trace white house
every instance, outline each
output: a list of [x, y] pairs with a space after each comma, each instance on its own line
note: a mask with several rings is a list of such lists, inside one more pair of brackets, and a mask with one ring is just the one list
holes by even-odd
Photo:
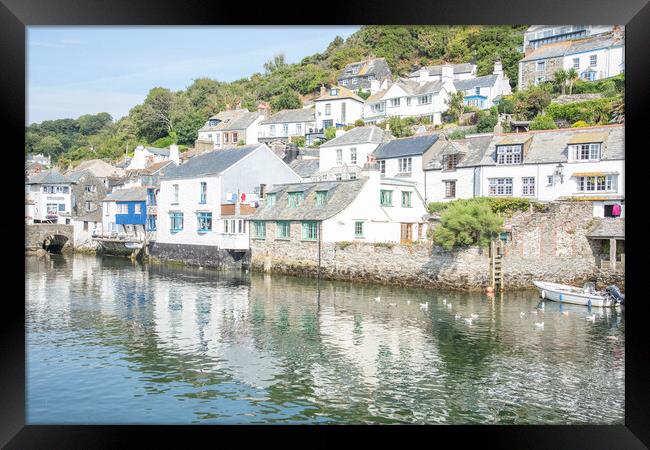
[[259, 126], [264, 119], [264, 115], [259, 112], [250, 112], [245, 109], [236, 109], [221, 112], [209, 118], [203, 127], [198, 130], [198, 141], [208, 143], [215, 149], [219, 149], [241, 145], [242, 142], [249, 145], [258, 143]]
[[364, 109], [364, 122], [371, 124], [381, 122], [393, 116], [402, 118], [407, 117], [420, 117], [429, 119], [432, 124], [437, 125], [442, 124], [442, 113], [448, 109], [446, 102], [450, 94], [456, 91], [453, 76], [453, 69], [451, 65], [444, 65], [442, 69], [442, 79], [438, 81], [431, 81], [423, 79], [400, 79], [388, 88], [370, 96], [366, 101]]
[[145, 169], [148, 165], [168, 160], [171, 160], [178, 165], [180, 163], [179, 156], [179, 150], [177, 145], [170, 145], [170, 149], [165, 149], [140, 146], [135, 147], [134, 154], [126, 168], [127, 171], [132, 170]]
[[375, 150], [377, 146], [391, 137], [389, 133], [375, 126], [366, 126], [364, 127], [357, 127], [347, 131], [340, 130], [340, 135], [320, 146], [320, 154], [317, 177], [318, 180], [344, 180], [357, 178], [361, 169], [368, 160], [368, 156]]
[[248, 249], [248, 233], [247, 222], [244, 217], [253, 212], [259, 200], [273, 184], [300, 181], [300, 177], [263, 143], [204, 153], [194, 157], [178, 167], [169, 170], [162, 176], [158, 201], [157, 243], [182, 245], [187, 246], [198, 245], [229, 249]]
[[524, 42], [523, 47], [525, 50], [529, 48], [534, 49], [542, 45], [569, 40], [579, 39], [594, 35], [612, 31], [614, 25], [535, 25], [528, 28], [524, 34]]
[[360, 90], [366, 92], [374, 93], [379, 90], [386, 88], [392, 79], [391, 71], [385, 58], [373, 58], [364, 61], [360, 61], [348, 64], [344, 68], [339, 75], [337, 79], [339, 85], [351, 90], [356, 91]]
[[369, 242], [413, 242], [426, 236], [425, 204], [412, 182], [396, 180], [381, 180], [378, 170], [365, 170], [358, 179], [345, 181], [327, 181], [278, 185], [269, 191], [265, 204], [261, 206], [252, 219], [251, 234], [253, 252], [257, 244], [276, 241], [285, 242], [289, 245], [310, 245], [315, 242], [337, 242], [346, 241]]
[[433, 145], [439, 139], [438, 134], [425, 134], [409, 137], [389, 140], [379, 145], [371, 155], [371, 160], [377, 163], [381, 176], [387, 179], [397, 179], [412, 182], [418, 190], [421, 195], [426, 199], [425, 193], [426, 193], [424, 166], [428, 161]]
[[305, 137], [309, 130], [316, 127], [315, 108], [300, 108], [302, 109], [283, 110], [260, 122], [258, 136], [259, 142], [265, 142], [278, 139], [287, 140], [291, 137]]
[[94, 236], [101, 234], [103, 217], [101, 208], [100, 208], [81, 216], [74, 217], [72, 221], [74, 232], [74, 248], [81, 248], [96, 249], [98, 245], [97, 241], [92, 240]]
[[524, 197], [543, 202], [571, 198], [593, 201], [595, 216], [613, 215], [612, 206], [619, 205], [620, 217], [624, 216], [624, 124], [617, 124], [584, 128], [571, 128], [517, 133], [469, 136], [462, 140], [451, 141], [444, 138], [434, 145], [431, 158], [426, 167], [427, 201], [444, 201], [482, 196]]
[[501, 96], [512, 94], [512, 92], [508, 77], [504, 74], [501, 62], [498, 61], [494, 63], [493, 75], [490, 75], [454, 81], [454, 85], [457, 91], [463, 91], [464, 95], [464, 103], [468, 106], [472, 106], [481, 109], [488, 109], [495, 105]]
[[46, 172], [42, 172], [29, 178], [25, 185], [26, 209], [26, 222], [31, 223], [59, 223], [70, 224], [72, 208], [71, 205], [71, 181], [56, 170], [51, 170]]
[[[442, 75], [444, 64], [441, 65], [425, 66], [415, 70], [408, 75], [408, 78], [415, 81], [442, 81]], [[462, 80], [476, 77], [477, 69], [476, 64], [468, 63], [452, 64], [453, 74], [453, 80]]]
[[540, 46], [528, 52], [519, 63], [519, 88], [523, 89], [542, 82], [553, 80], [554, 75], [559, 69], [567, 70], [572, 68], [576, 70], [580, 78], [593, 81], [614, 76], [624, 72], [624, 36], [621, 29], [616, 28], [611, 32], [574, 40], [568, 40]]
[[363, 116], [363, 110], [364, 100], [352, 91], [346, 88], [338, 86], [333, 86], [327, 89], [321, 85], [319, 98], [314, 99], [316, 115], [316, 122], [317, 128], [341, 127], [347, 125], [352, 124]]

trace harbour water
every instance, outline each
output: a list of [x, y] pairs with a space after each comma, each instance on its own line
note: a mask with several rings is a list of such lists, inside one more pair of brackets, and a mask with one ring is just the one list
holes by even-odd
[[[291, 424], [295, 423], [542, 424], [624, 424], [625, 311], [562, 305], [546, 301], [544, 310], [536, 309], [540, 301], [536, 291], [507, 292], [494, 298], [474, 293], [445, 292], [244, 273], [226, 273], [167, 265], [142, 266], [123, 259], [80, 255], [53, 255], [47, 260], [30, 257], [26, 261], [27, 422], [31, 424]], [[597, 314], [594, 323], [585, 319], [591, 313]]]

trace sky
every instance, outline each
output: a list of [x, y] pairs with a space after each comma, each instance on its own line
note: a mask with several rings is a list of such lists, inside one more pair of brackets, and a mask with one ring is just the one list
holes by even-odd
[[337, 35], [346, 38], [360, 28], [356, 26], [272, 26], [146, 27], [60, 27], [29, 26], [27, 32], [27, 123], [64, 118], [76, 118], [81, 115], [107, 112], [117, 119], [127, 114], [131, 107], [142, 102], [150, 88], [161, 86], [175, 91], [186, 88], [196, 78], [207, 77], [222, 81], [230, 81], [251, 76], [255, 72], [264, 72], [263, 64], [278, 53], [284, 53], [288, 63], [298, 62], [306, 56], [323, 51]]

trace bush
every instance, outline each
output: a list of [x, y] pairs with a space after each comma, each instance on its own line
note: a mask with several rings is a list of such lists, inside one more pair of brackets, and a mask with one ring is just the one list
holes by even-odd
[[365, 122], [361, 119], [357, 119], [354, 123], [354, 126], [357, 127], [361, 127], [365, 126]]
[[427, 205], [427, 209], [430, 214], [432, 214], [440, 212], [446, 209], [449, 204], [448, 202], [432, 202]]
[[493, 211], [488, 205], [481, 202], [452, 202], [442, 214], [440, 225], [433, 230], [433, 242], [448, 251], [454, 248], [476, 245], [483, 247], [488, 246], [491, 241], [497, 237], [503, 226], [503, 219]]
[[476, 198], [454, 200], [449, 202], [432, 202], [427, 205], [428, 212], [432, 214], [446, 210], [450, 205], [459, 204], [479, 204], [487, 206], [496, 214], [503, 215], [510, 215], [516, 211], [527, 211], [531, 204], [536, 208], [540, 204], [536, 202], [531, 202], [528, 198], [506, 197], [474, 197]]
[[305, 145], [305, 137], [303, 136], [292, 136], [291, 139], [291, 143], [292, 143], [299, 147], [304, 147]]
[[582, 120], [576, 122], [571, 125], [572, 128], [587, 127], [590, 125], [586, 122]]
[[325, 131], [324, 136], [326, 140], [330, 140], [336, 137], [336, 128], [332, 127], [325, 129]]
[[479, 115], [479, 120], [477, 121], [476, 128], [477, 132], [481, 133], [488, 132], [492, 132], [498, 121], [498, 117], [495, 111], [490, 111], [490, 113], [481, 112]]
[[475, 127], [469, 127], [471, 128], [459, 129], [455, 129], [448, 134], [448, 138], [451, 139], [463, 139], [469, 134], [473, 134], [477, 133], [477, 128]]
[[583, 121], [591, 125], [607, 123], [612, 119], [614, 106], [617, 98], [603, 98], [601, 99], [591, 100], [566, 104], [550, 104], [546, 110], [546, 113], [555, 120], [563, 119], [570, 123], [574, 123], [579, 121]]
[[558, 128], [555, 122], [551, 116], [547, 114], [540, 114], [533, 119], [530, 124], [530, 130], [543, 130], [554, 129]]

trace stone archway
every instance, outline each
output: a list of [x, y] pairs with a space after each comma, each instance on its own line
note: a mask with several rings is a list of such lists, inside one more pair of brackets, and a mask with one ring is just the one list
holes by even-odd
[[68, 243], [70, 239], [64, 235], [58, 234], [53, 234], [45, 237], [42, 244], [43, 249], [50, 253], [61, 253], [62, 250]]
[[26, 225], [25, 246], [27, 250], [47, 249], [49, 248], [54, 252], [60, 252], [63, 247], [67, 247], [73, 245], [74, 241], [74, 230], [72, 225], [64, 224], [31, 224]]

